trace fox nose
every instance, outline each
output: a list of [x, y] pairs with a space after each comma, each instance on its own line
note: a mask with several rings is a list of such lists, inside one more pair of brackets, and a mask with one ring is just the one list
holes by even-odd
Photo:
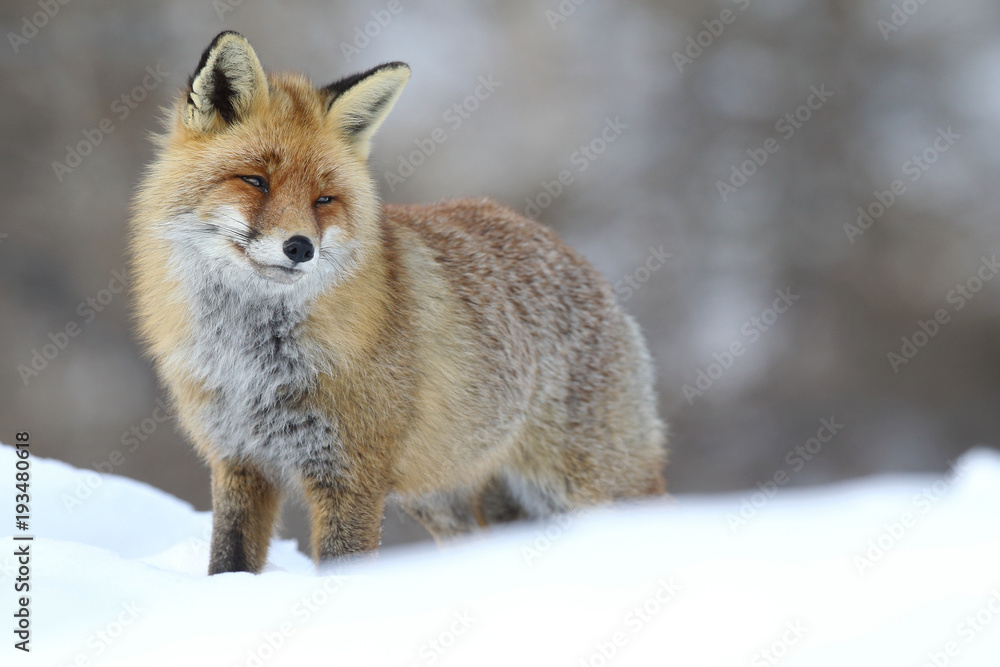
[[288, 239], [283, 245], [283, 250], [286, 256], [295, 263], [301, 263], [309, 261], [313, 258], [315, 253], [313, 244], [308, 237], [297, 235]]

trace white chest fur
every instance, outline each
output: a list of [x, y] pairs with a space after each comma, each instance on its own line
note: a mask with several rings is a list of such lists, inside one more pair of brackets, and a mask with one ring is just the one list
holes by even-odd
[[301, 332], [308, 306], [290, 298], [241, 292], [219, 282], [208, 280], [191, 293], [193, 318], [184, 358], [192, 374], [201, 379], [215, 397], [204, 408], [199, 420], [216, 451], [225, 457], [251, 460], [285, 478], [297, 471], [328, 474], [337, 472], [339, 465], [336, 427], [324, 412], [317, 410], [312, 400], [319, 371], [310, 356]]

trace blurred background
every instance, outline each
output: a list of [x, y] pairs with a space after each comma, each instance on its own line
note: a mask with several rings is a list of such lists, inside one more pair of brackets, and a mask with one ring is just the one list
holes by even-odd
[[[247, 35], [267, 70], [302, 70], [320, 84], [392, 59], [409, 62], [414, 76], [376, 140], [371, 169], [387, 201], [414, 202], [485, 193], [555, 229], [609, 277], [625, 308], [642, 324], [656, 360], [660, 407], [672, 430], [668, 485], [674, 494], [750, 489], [784, 471], [788, 486], [812, 485], [879, 472], [943, 470], [969, 447], [1000, 441], [1000, 280], [994, 280], [1000, 232], [1000, 5], [984, 0], [618, 0], [546, 0], [534, 3], [268, 2], [244, 0], [68, 3], [21, 0], [2, 4], [0, 163], [0, 442], [29, 429], [36, 454], [143, 480], [208, 510], [210, 504], [208, 472], [159, 407], [164, 395], [132, 337], [123, 253], [130, 195], [152, 152], [148, 139], [216, 32], [232, 28]], [[389, 509], [384, 544], [427, 538], [419, 525]], [[284, 533], [304, 537], [302, 509], [287, 506]], [[427, 140], [438, 127], [447, 137], [430, 152]]]

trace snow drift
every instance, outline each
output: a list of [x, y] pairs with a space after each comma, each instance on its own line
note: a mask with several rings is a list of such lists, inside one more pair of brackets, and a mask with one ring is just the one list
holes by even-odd
[[[994, 666], [1000, 663], [1000, 453], [980, 448], [963, 456], [948, 476], [884, 476], [803, 491], [765, 484], [744, 494], [682, 497], [491, 531], [439, 548], [432, 545], [384, 550], [375, 562], [351, 565], [335, 576], [320, 576], [292, 541], [274, 541], [266, 573], [206, 576], [210, 515], [155, 489], [126, 478], [80, 470], [54, 460], [31, 457], [31, 520], [28, 532], [13, 530], [14, 486], [8, 481], [7, 526], [0, 566], [0, 605], [9, 623], [19, 598], [14, 536], [34, 535], [30, 548], [30, 654], [12, 648], [16, 638], [7, 630], [2, 664], [85, 665], [429, 665], [752, 665]], [[13, 448], [0, 445], [0, 475], [12, 480], [16, 460]]]

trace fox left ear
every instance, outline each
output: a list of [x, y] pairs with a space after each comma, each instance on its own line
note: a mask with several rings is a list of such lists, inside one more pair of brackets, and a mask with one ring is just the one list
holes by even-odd
[[367, 71], [344, 78], [323, 88], [328, 97], [327, 108], [329, 117], [338, 129], [357, 149], [363, 158], [367, 159], [371, 138], [396, 102], [409, 78], [410, 72], [409, 66], [401, 62], [393, 62], [378, 66]]
[[183, 118], [185, 125], [194, 130], [204, 132], [216, 130], [236, 122], [247, 113], [254, 104], [268, 99], [268, 87], [266, 75], [253, 49], [243, 36], [233, 31], [226, 31], [219, 34], [203, 53], [199, 64], [190, 81], [190, 89]]

